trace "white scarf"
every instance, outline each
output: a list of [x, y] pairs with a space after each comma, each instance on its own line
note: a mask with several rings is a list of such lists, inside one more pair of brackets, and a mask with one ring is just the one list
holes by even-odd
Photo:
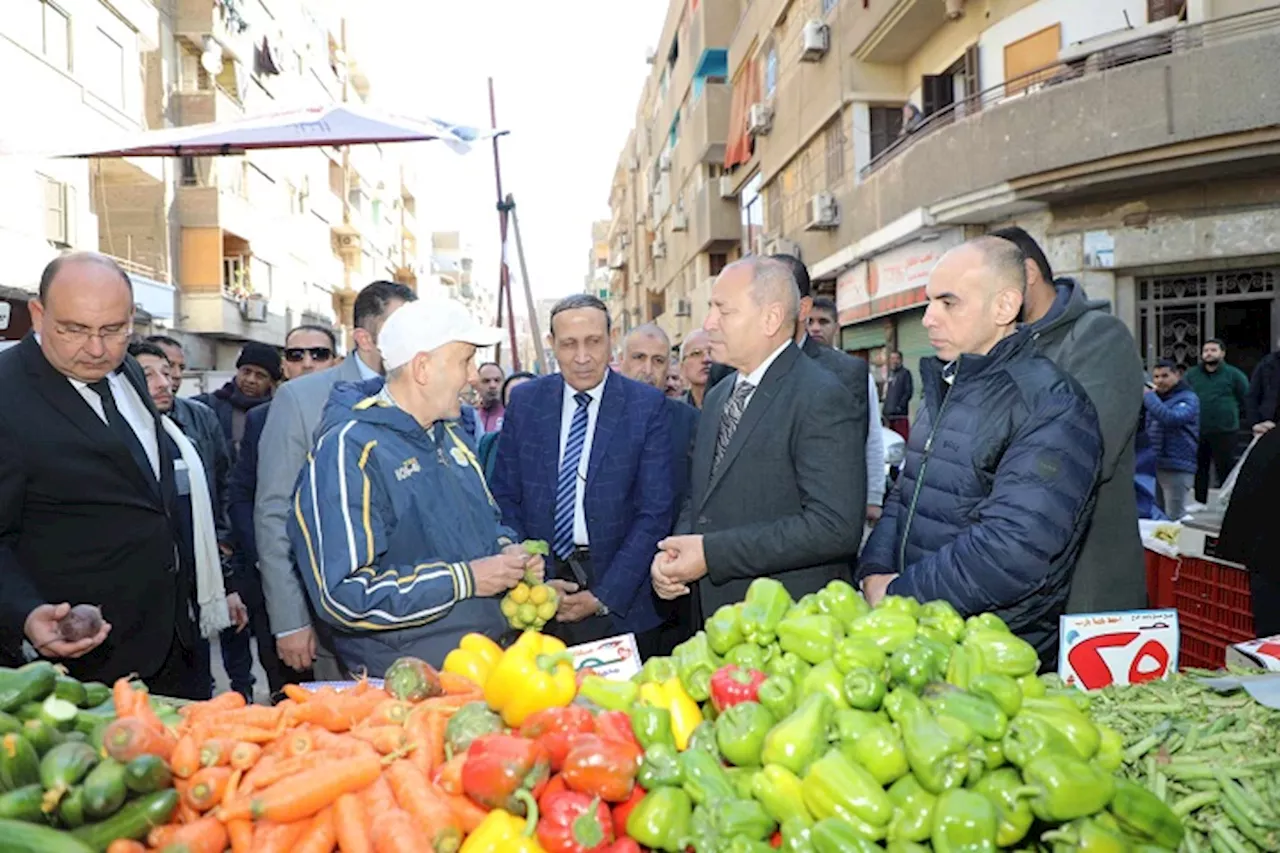
[[211, 498], [203, 463], [195, 447], [169, 417], [162, 416], [161, 421], [167, 434], [173, 439], [187, 467], [190, 481], [190, 495], [193, 523], [193, 540], [200, 628], [202, 636], [211, 639], [232, 625], [223, 579]]

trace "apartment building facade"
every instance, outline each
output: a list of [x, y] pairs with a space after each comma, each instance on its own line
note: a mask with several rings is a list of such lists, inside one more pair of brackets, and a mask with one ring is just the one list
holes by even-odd
[[[675, 0], [656, 53], [663, 57], [680, 39], [679, 21], [718, 10], [734, 20], [727, 53], [729, 116], [723, 128], [722, 193], [733, 197], [737, 223], [727, 260], [743, 252], [794, 252], [807, 263], [819, 288], [834, 292], [840, 309], [843, 348], [877, 359], [886, 347], [898, 347], [912, 366], [931, 351], [920, 323], [928, 274], [943, 252], [965, 239], [1007, 224], [1020, 224], [1043, 242], [1057, 273], [1077, 278], [1131, 327], [1149, 364], [1161, 356], [1192, 362], [1204, 338], [1226, 336], [1234, 362], [1247, 369], [1280, 338], [1280, 192], [1275, 172], [1280, 106], [1268, 95], [1280, 86], [1280, 6], [1258, 0], [955, 0]], [[651, 75], [635, 130], [626, 145], [613, 184], [614, 222], [633, 226], [647, 196], [623, 167], [646, 154], [644, 124], [654, 116]], [[629, 285], [648, 274], [633, 249], [614, 272]], [[676, 221], [670, 213], [652, 224], [652, 240], [670, 245]], [[661, 317], [672, 307], [657, 300], [647, 309]]]

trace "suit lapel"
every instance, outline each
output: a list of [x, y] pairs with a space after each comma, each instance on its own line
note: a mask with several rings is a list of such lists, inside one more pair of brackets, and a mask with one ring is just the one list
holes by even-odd
[[554, 519], [554, 496], [557, 490], [560, 459], [560, 439], [563, 404], [564, 382], [560, 374], [555, 374], [555, 379], [546, 383], [544, 404], [538, 407], [540, 436], [534, 446], [543, 448], [541, 455], [546, 466], [546, 481], [549, 485], [553, 496], [551, 513]]
[[621, 376], [613, 376], [611, 371], [607, 374], [603, 391], [599, 402], [592, 442], [592, 449], [588, 467], [585, 486], [590, 488], [607, 452], [609, 443], [626, 407], [625, 402], [626, 393]]
[[[164, 507], [171, 509], [176, 496], [176, 485], [174, 471], [174, 459], [170, 449], [171, 440], [165, 430], [159, 412], [155, 408], [147, 390], [145, 376], [140, 367], [133, 358], [127, 356], [123, 365], [122, 374], [135, 390], [152, 420], [157, 442], [157, 461], [160, 474], [158, 485], [160, 490], [158, 496]], [[148, 488], [152, 484], [148, 479]]]

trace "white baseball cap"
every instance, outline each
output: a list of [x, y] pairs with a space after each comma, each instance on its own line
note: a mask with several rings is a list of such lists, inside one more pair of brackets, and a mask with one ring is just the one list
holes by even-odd
[[378, 344], [387, 372], [407, 364], [418, 354], [432, 351], [450, 342], [460, 342], [482, 347], [495, 345], [502, 339], [502, 329], [482, 325], [475, 320], [461, 303], [443, 296], [433, 296], [404, 304], [389, 315], [378, 335]]

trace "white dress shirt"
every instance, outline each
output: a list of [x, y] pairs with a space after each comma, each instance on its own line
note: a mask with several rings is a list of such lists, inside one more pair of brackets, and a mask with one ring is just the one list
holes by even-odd
[[876, 382], [874, 377], [869, 370], [868, 375], [868, 435], [865, 447], [865, 452], [868, 475], [867, 483], [868, 505], [883, 506], [885, 486], [885, 452]]
[[[117, 408], [140, 442], [151, 464], [153, 474], [159, 481], [159, 455], [155, 421], [137, 391], [123, 374], [112, 372], [107, 378]], [[69, 382], [103, 422], [108, 423], [102, 401], [98, 394], [85, 383], [75, 378], [67, 377]]]
[[775, 361], [792, 341], [788, 340], [784, 343], [770, 355], [754, 370], [744, 376], [739, 370], [735, 385], [735, 389], [744, 382], [749, 382], [753, 386], [744, 403], [743, 411], [745, 411], [768, 370]]
[[366, 381], [381, 377], [381, 374], [377, 373], [374, 369], [368, 366], [360, 357], [358, 351], [350, 356], [356, 360], [361, 381]]
[[[605, 378], [596, 386], [585, 391], [592, 398], [587, 406], [587, 426], [579, 462], [576, 486], [574, 524], [574, 544], [580, 547], [589, 547], [589, 540], [584, 511], [584, 497], [587, 472], [592, 450], [593, 436], [604, 388], [612, 371], [606, 370]], [[562, 412], [557, 475], [562, 464], [573, 418], [578, 408], [578, 403], [574, 398], [579, 392], [566, 382], [563, 388]]]

